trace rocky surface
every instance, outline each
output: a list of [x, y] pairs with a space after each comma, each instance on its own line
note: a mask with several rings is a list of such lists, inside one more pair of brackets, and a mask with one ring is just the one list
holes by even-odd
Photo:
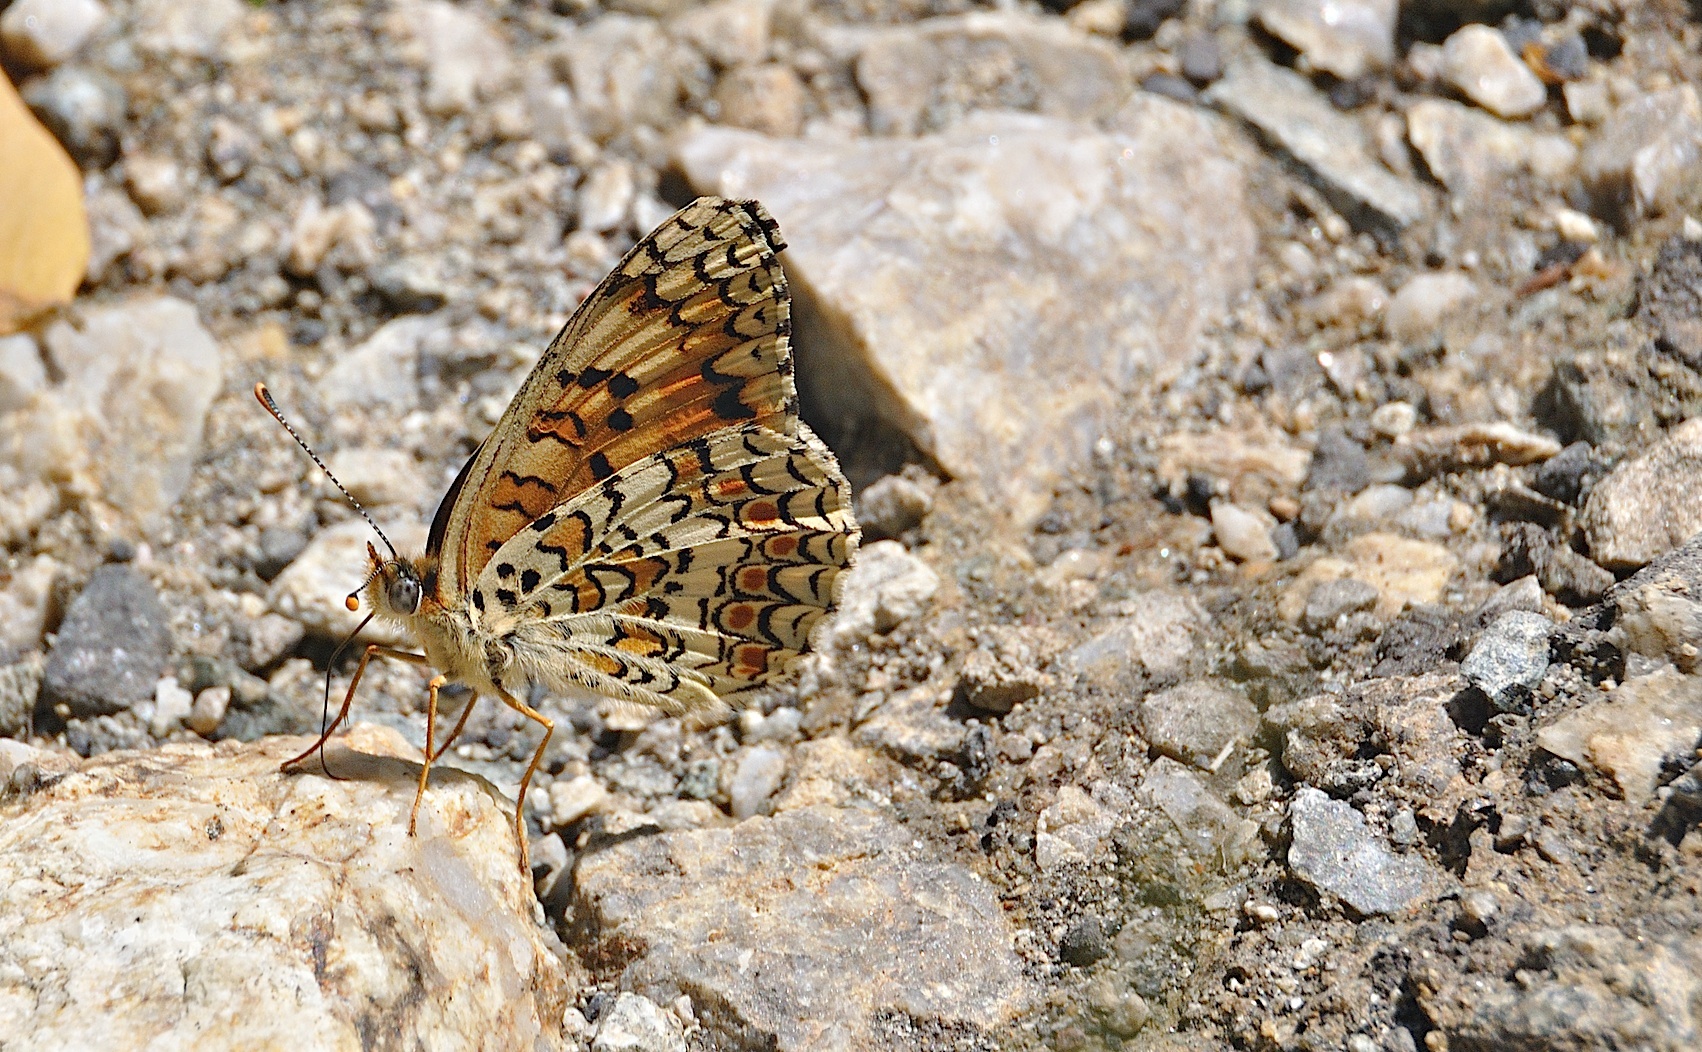
[[[65, 1047], [95, 1026], [170, 1048], [172, 1024], [203, 1026], [197, 1048], [321, 1038], [325, 1045], [635, 1049], [1192, 1050], [1694, 1047], [1702, 835], [1702, 549], [1691, 542], [1702, 395], [1702, 37], [1690, 6], [1645, 0], [1563, 5], [1311, 0], [977, 3], [970, 0], [13, 0], [0, 11], [0, 199], [43, 202], [0, 219], [0, 864], [12, 867], [0, 979], [0, 1044]], [[352, 704], [368, 727], [327, 753], [343, 781], [274, 772], [353, 675], [344, 597], [360, 584], [370, 532], [249, 396], [260, 379], [401, 548], [417, 547], [440, 497], [564, 318], [634, 240], [698, 192], [759, 196], [786, 232], [803, 410], [852, 475], [868, 543], [817, 655], [725, 724], [700, 729], [584, 696], [534, 698], [558, 726], [528, 800], [532, 894], [516, 869], [507, 810], [537, 730], [487, 699], [440, 762], [416, 839], [403, 835], [425, 720], [422, 669], [374, 661]]]
[[17, 1047], [249, 1047], [298, 1043], [308, 1034], [318, 1048], [360, 1048], [371, 1034], [432, 1047], [561, 1047], [561, 1018], [570, 991], [553, 934], [535, 923], [531, 890], [515, 866], [516, 851], [505, 805], [480, 779], [449, 772], [429, 789], [416, 838], [405, 834], [417, 768], [399, 735], [365, 726], [326, 753], [345, 781], [279, 774], [277, 765], [309, 741], [277, 737], [257, 746], [176, 744], [145, 753], [117, 752], [74, 764], [57, 754], [9, 754], [3, 762], [15, 787], [20, 768], [33, 765], [35, 783], [1, 805], [0, 866], [6, 871], [1, 1034]]

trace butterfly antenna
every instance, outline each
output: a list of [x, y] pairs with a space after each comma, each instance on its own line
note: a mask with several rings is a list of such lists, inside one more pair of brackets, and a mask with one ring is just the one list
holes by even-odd
[[389, 550], [393, 559], [400, 558], [392, 543], [364, 508], [334, 475], [323, 461], [282, 414], [263, 382], [256, 382], [254, 389], [256, 398], [268, 412], [290, 435], [330, 480], [380, 538]]

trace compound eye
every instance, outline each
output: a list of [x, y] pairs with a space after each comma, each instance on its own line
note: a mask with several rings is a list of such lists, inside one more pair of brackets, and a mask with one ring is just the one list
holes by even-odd
[[403, 614], [412, 614], [417, 610], [421, 596], [419, 582], [411, 577], [399, 577], [388, 585], [387, 598], [392, 609]]

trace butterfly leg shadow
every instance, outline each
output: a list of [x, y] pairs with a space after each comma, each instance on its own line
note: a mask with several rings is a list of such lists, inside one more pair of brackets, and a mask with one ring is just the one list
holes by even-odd
[[[354, 696], [368, 663], [377, 655], [416, 664], [429, 665], [428, 659], [424, 656], [376, 644], [369, 644], [366, 648], [351, 680], [337, 715], [325, 728], [316, 742], [306, 750], [281, 764], [280, 769], [286, 772], [299, 765], [316, 753], [320, 753], [320, 762], [325, 774], [334, 779], [338, 778], [325, 762], [322, 750], [328, 740], [348, 716]], [[435, 701], [435, 688], [432, 695]]]

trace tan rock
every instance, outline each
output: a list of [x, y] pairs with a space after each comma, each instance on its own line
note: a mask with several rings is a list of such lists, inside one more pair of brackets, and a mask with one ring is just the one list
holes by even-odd
[[1702, 507], [1692, 497], [1702, 480], [1702, 417], [1679, 425], [1641, 454], [1621, 463], [1591, 491], [1581, 516], [1594, 561], [1610, 569], [1638, 568], [1679, 546], [1702, 529]]
[[1686, 762], [1693, 758], [1695, 743], [1702, 734], [1702, 678], [1667, 667], [1650, 675], [1633, 678], [1618, 686], [1607, 699], [1590, 703], [1538, 731], [1536, 743], [1549, 752], [1582, 766], [1587, 766], [1611, 777], [1629, 802], [1640, 804], [1651, 798], [1659, 782], [1663, 765], [1670, 759]]
[[277, 764], [306, 744], [302, 739], [272, 739], [253, 745], [172, 744], [144, 753], [108, 752], [0, 810], [0, 1004], [0, 1040], [9, 1046], [49, 1048], [269, 1048], [301, 1046], [355, 1050], [378, 1031], [411, 1048], [560, 1048], [563, 1011], [571, 996], [557, 942], [535, 919], [531, 880], [517, 869], [509, 805], [477, 777], [440, 768], [421, 810], [418, 837], [405, 832], [414, 792], [417, 753], [392, 730], [363, 726], [328, 749], [341, 780], [278, 773]]
[[934, 857], [901, 826], [874, 810], [814, 806], [747, 820], [729, 828], [683, 831], [627, 838], [582, 855], [574, 871], [575, 902], [599, 944], [592, 950], [618, 974], [620, 988], [666, 1003], [687, 989], [696, 1005], [714, 1005], [699, 1016], [706, 1048], [748, 1047], [753, 1039], [772, 1049], [877, 1048], [882, 1021], [897, 1011], [919, 1027], [961, 1033], [1000, 1028], [1022, 1010], [1030, 993], [1020, 959], [1012, 948], [1013, 931], [991, 886], [964, 866]]
[[1408, 603], [1429, 604], [1437, 602], [1458, 564], [1457, 558], [1443, 545], [1373, 531], [1355, 538], [1347, 544], [1342, 557], [1326, 556], [1317, 559], [1300, 574], [1278, 600], [1278, 612], [1291, 623], [1299, 620], [1312, 589], [1321, 582], [1351, 577], [1374, 586], [1380, 595], [1373, 613], [1384, 620], [1398, 614]]
[[1021, 523], [1039, 517], [1060, 481], [1085, 465], [1127, 390], [1179, 371], [1202, 329], [1250, 282], [1254, 232], [1224, 126], [1210, 116], [1150, 95], [1139, 96], [1109, 120], [1114, 132], [1032, 113], [976, 113], [936, 135], [843, 142], [771, 139], [712, 126], [686, 135], [676, 151], [685, 176], [698, 192], [762, 199], [791, 244], [786, 257], [797, 305], [799, 379], [826, 417], [842, 421], [845, 433], [822, 436], [849, 449], [856, 428], [897, 429], [955, 477], [979, 481]]

